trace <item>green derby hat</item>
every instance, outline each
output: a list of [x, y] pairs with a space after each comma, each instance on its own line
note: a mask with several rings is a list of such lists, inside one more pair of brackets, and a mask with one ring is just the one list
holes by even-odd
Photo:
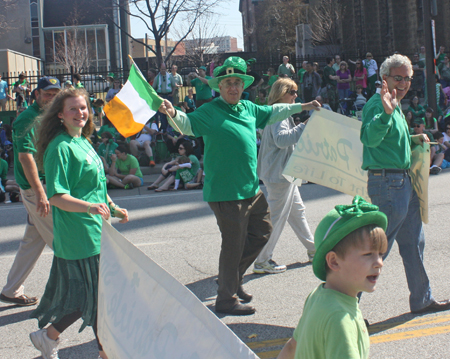
[[387, 227], [387, 218], [385, 214], [379, 211], [378, 206], [368, 203], [361, 196], [355, 196], [351, 205], [338, 205], [323, 218], [316, 229], [314, 237], [314, 243], [316, 251], [313, 261], [313, 270], [315, 275], [321, 280], [326, 281], [326, 255], [346, 236], [357, 229], [364, 226], [372, 224], [379, 226], [385, 231]]
[[244, 83], [244, 89], [251, 85], [254, 81], [254, 77], [246, 74], [247, 68], [247, 64], [242, 58], [233, 56], [226, 59], [223, 65], [218, 67], [214, 71], [214, 77], [208, 81], [208, 85], [215, 91], [220, 92], [219, 84], [223, 79], [231, 77], [236, 77], [242, 79]]

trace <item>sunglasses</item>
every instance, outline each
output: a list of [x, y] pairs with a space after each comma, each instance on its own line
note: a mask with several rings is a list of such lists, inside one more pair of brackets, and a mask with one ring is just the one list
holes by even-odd
[[417, 128], [419, 128], [421, 125], [420, 124], [416, 124], [412, 127]]
[[447, 131], [450, 130], [450, 127], [447, 127], [446, 129]]
[[404, 80], [406, 82], [411, 82], [413, 78], [413, 77], [408, 76], [404, 77], [398, 75], [394, 76], [387, 75], [389, 76], [387, 77], [392, 77], [395, 81], [400, 82]]
[[297, 95], [298, 94], [298, 90], [292, 90], [288, 92], [291, 96]]
[[180, 146], [179, 145], [179, 150], [186, 149], [184, 147]]

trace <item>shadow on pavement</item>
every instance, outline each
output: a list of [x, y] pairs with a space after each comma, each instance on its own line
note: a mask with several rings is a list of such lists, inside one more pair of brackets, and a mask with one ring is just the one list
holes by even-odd
[[[369, 334], [371, 335], [386, 331], [388, 330], [404, 324], [412, 320], [418, 316], [413, 314], [409, 312], [408, 312], [395, 317], [390, 318], [383, 321], [371, 324], [369, 328]], [[430, 313], [426, 313], [424, 314], [428, 314]]]
[[[0, 316], [0, 327], [24, 321], [30, 319], [30, 315], [34, 308], [26, 311], [17, 312], [5, 315]], [[9, 306], [5, 306], [0, 308], [0, 312], [3, 312], [7, 310], [19, 308], [20, 307], [15, 305], [11, 305]]]

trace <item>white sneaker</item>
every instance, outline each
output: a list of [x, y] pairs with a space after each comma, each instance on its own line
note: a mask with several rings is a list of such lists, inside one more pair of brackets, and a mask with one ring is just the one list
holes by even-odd
[[285, 272], [287, 269], [286, 265], [279, 265], [274, 261], [270, 259], [271, 260], [261, 263], [255, 263], [254, 265], [253, 272], [259, 274], [265, 274], [263, 273], [273, 274]]
[[56, 340], [51, 340], [47, 335], [47, 329], [42, 329], [37, 331], [30, 334], [30, 338], [35, 348], [41, 352], [43, 359], [59, 359], [57, 347], [59, 343], [59, 338]]

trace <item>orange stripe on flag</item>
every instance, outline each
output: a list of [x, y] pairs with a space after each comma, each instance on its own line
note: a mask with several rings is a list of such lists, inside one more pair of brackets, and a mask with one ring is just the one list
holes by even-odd
[[144, 126], [143, 124], [135, 122], [132, 114], [128, 107], [116, 96], [104, 107], [104, 112], [120, 134], [126, 138], [136, 134], [142, 130]]

